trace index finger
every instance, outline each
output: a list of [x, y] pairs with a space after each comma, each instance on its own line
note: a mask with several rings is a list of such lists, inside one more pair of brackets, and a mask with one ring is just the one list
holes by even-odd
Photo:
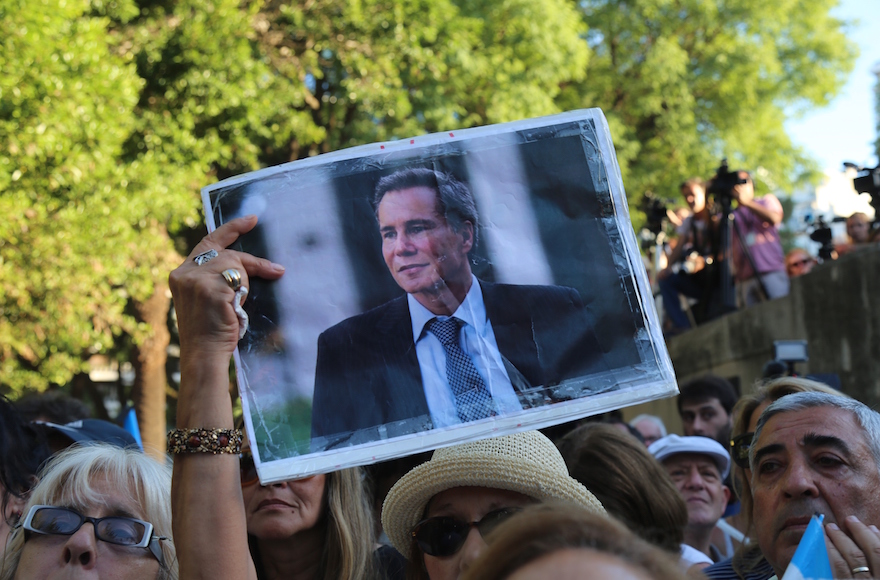
[[198, 251], [204, 251], [203, 244], [218, 250], [225, 249], [233, 243], [242, 235], [252, 230], [256, 225], [258, 220], [256, 215], [250, 215], [237, 218], [229, 221], [220, 226], [206, 236], [197, 246]]

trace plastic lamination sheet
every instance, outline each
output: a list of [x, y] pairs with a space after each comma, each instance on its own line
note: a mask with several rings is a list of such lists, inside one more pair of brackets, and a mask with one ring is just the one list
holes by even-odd
[[234, 355], [247, 430], [261, 481], [267, 483], [366, 464], [487, 437], [540, 428], [674, 394], [678, 391], [631, 224], [619, 169], [605, 118], [599, 109], [589, 109], [542, 118], [361, 146], [244, 174], [202, 189], [209, 231], [236, 217], [256, 213], [259, 225], [231, 247], [285, 265], [285, 276], [275, 282], [253, 279], [246, 304], [251, 326]]

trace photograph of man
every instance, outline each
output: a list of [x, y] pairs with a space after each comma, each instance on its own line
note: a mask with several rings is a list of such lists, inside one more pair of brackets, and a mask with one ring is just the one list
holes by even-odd
[[421, 421], [420, 430], [445, 427], [555, 402], [547, 389], [567, 379], [607, 370], [588, 314], [577, 291], [568, 287], [497, 284], [475, 278], [468, 255], [478, 243], [480, 224], [475, 201], [468, 187], [450, 174], [418, 167], [398, 171], [379, 180], [372, 200], [381, 238], [384, 261], [393, 279], [405, 294], [364, 313], [349, 318], [323, 332], [319, 337], [312, 411], [312, 438], [329, 437], [328, 447], [353, 444], [348, 435], [359, 430], [382, 426], [390, 437], [396, 425]]

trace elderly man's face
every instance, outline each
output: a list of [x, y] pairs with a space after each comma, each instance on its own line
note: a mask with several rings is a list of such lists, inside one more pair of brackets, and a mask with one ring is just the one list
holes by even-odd
[[755, 447], [751, 487], [754, 500], [753, 516], [761, 551], [780, 576], [788, 565], [812, 515], [816, 513], [824, 514], [826, 523], [841, 523], [848, 515], [854, 515], [867, 525], [880, 525], [880, 499], [877, 494], [880, 484], [880, 473], [862, 429], [851, 411], [825, 406], [781, 413], [772, 417], [764, 426]]
[[462, 283], [470, 279], [470, 269], [466, 258], [473, 244], [473, 225], [467, 221], [458, 232], [454, 231], [445, 218], [438, 214], [436, 192], [428, 187], [420, 186], [386, 193], [379, 203], [377, 213], [383, 245], [383, 257], [388, 268], [398, 285], [407, 293], [414, 294], [422, 292], [433, 293], [447, 284]]
[[724, 513], [730, 493], [724, 484], [717, 465], [712, 458], [702, 454], [682, 453], [664, 459], [663, 465], [678, 489], [686, 503], [688, 511], [688, 526], [694, 528], [712, 528]]

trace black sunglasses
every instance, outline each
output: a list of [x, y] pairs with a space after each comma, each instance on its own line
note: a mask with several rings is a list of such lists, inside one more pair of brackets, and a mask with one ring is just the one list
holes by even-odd
[[253, 455], [249, 452], [243, 452], [239, 455], [240, 463], [240, 485], [243, 487], [247, 487], [255, 484], [259, 482], [258, 474], [254, 463]]
[[169, 538], [154, 536], [152, 523], [127, 517], [115, 516], [96, 518], [85, 516], [72, 509], [53, 506], [33, 505], [20, 525], [24, 530], [41, 535], [73, 535], [87, 522], [92, 523], [96, 539], [112, 544], [135, 548], [147, 548], [164, 568], [164, 557], [158, 542]]
[[481, 520], [473, 522], [467, 522], [454, 517], [444, 516], [429, 518], [417, 524], [411, 531], [412, 536], [419, 547], [426, 554], [437, 557], [445, 557], [452, 556], [463, 546], [472, 527], [476, 527], [483, 538], [511, 516], [522, 510], [517, 507], [508, 507], [494, 510], [484, 515]]
[[735, 464], [744, 469], [749, 469], [749, 452], [754, 435], [753, 431], [736, 436], [730, 441], [731, 456]]

